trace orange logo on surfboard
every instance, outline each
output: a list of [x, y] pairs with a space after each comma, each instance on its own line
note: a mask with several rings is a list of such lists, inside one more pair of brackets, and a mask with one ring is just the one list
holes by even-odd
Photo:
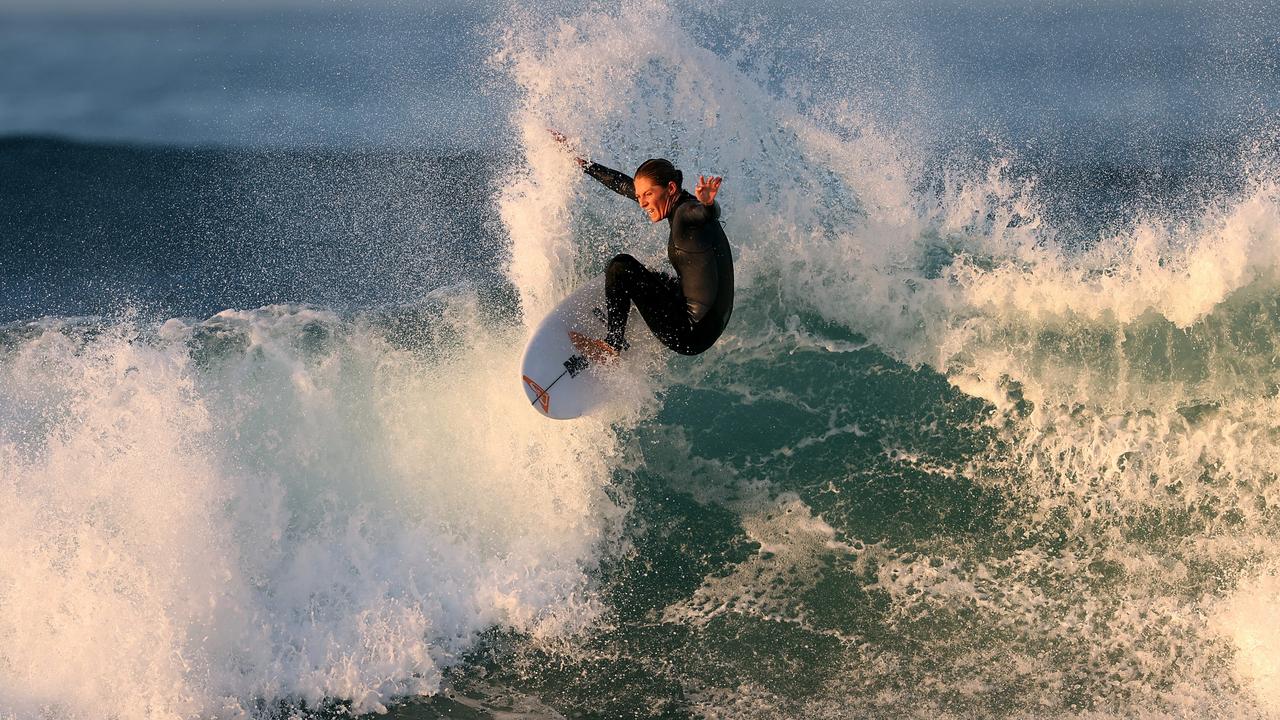
[[522, 375], [523, 381], [536, 393], [536, 401], [545, 415], [549, 413], [550, 395], [533, 380], [526, 375]]
[[573, 331], [568, 331], [569, 338], [574, 347], [593, 364], [609, 364], [618, 357], [618, 351], [603, 340], [584, 335]]

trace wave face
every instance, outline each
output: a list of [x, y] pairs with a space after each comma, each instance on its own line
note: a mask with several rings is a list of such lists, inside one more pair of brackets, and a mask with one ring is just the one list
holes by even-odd
[[[195, 226], [229, 212], [229, 197], [255, 202], [220, 261], [235, 269], [232, 292], [201, 268], [198, 237], [178, 235], [190, 259], [141, 278], [129, 297], [65, 272], [95, 297], [22, 284], [60, 261], [47, 254], [7, 277], [10, 321], [0, 332], [0, 717], [271, 717], [298, 711], [540, 717], [1268, 717], [1280, 711], [1277, 490], [1280, 199], [1266, 61], [1270, 14], [1181, 8], [1108, 10], [1106, 32], [1053, 4], [1038, 15], [988, 8], [949, 9], [934, 23], [918, 7], [823, 7], [800, 20], [769, 6], [692, 6], [644, 1], [508, 12], [488, 36], [513, 139], [485, 164], [380, 158], [347, 173], [314, 172], [280, 192], [281, 167], [341, 167], [347, 160], [300, 155], [247, 173], [254, 181], [206, 189], [188, 210], [142, 216], [143, 230], [193, 215]], [[577, 152], [627, 171], [649, 156], [669, 156], [688, 176], [724, 174], [724, 225], [736, 252], [739, 298], [726, 336], [700, 358], [676, 358], [592, 419], [550, 424], [525, 407], [515, 372], [526, 335], [552, 305], [622, 250], [659, 261], [665, 230], [586, 178], [545, 128], [571, 136]], [[160, 231], [130, 250], [131, 226], [105, 225], [98, 265], [108, 278], [167, 241]], [[1134, 42], [1132, 28], [1203, 28], [1193, 44]], [[87, 226], [51, 226], [30, 212], [6, 224], [22, 237], [63, 229], [65, 244]], [[1020, 125], [1043, 82], [1075, 95]], [[334, 236], [316, 243], [280, 209], [323, 208], [312, 220]], [[957, 91], [999, 68], [1015, 75], [1001, 92]], [[466, 169], [484, 174], [483, 191], [450, 192]], [[162, 300], [174, 276], [197, 278], [182, 301]], [[227, 158], [187, 155], [198, 177]], [[236, 265], [257, 236], [275, 246]], [[331, 212], [362, 219], [334, 232]], [[389, 219], [436, 211], [416, 227]], [[382, 203], [388, 187], [417, 201]], [[188, 177], [156, 158], [164, 177]]]

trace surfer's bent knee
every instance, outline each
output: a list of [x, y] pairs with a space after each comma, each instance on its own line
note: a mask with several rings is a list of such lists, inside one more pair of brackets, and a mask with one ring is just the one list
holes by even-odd
[[628, 272], [641, 265], [634, 257], [628, 254], [623, 253], [614, 256], [610, 261], [606, 269], [606, 275], [615, 275]]

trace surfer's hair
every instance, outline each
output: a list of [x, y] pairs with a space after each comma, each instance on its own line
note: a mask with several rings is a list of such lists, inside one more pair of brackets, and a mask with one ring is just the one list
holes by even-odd
[[658, 185], [665, 186], [670, 182], [674, 182], [679, 190], [682, 186], [682, 172], [674, 167], [669, 160], [658, 158], [647, 160], [638, 167], [635, 174], [636, 178], [645, 177]]

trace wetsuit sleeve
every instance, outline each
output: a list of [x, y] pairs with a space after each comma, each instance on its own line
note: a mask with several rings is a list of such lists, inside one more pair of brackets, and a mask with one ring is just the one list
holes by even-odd
[[637, 199], [635, 191], [633, 178], [623, 173], [592, 162], [584, 168], [585, 172], [597, 180], [606, 187], [620, 194], [633, 200]]

